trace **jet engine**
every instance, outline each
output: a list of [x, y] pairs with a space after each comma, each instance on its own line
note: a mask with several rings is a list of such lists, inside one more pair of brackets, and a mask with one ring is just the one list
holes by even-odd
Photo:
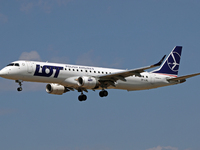
[[99, 85], [99, 83], [97, 79], [93, 77], [82, 76], [83, 77], [79, 77], [77, 80], [78, 82], [78, 86], [79, 86], [89, 89], [93, 89], [98, 87]]
[[63, 95], [61, 94], [68, 92], [66, 91], [70, 91], [65, 87], [64, 86], [57, 84], [47, 84], [46, 87], [46, 92], [50, 94]]

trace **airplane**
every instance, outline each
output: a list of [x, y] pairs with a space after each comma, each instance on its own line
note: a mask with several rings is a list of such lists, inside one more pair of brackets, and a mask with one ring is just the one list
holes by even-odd
[[[152, 89], [172, 85], [179, 84], [185, 82], [187, 78], [193, 77], [199, 75], [200, 73], [197, 73], [178, 77], [178, 73], [182, 50], [182, 46], [175, 46], [171, 52], [165, 60], [166, 55], [157, 63], [152, 65], [135, 69], [127, 70], [123, 70], [117, 69], [88, 66], [65, 64], [51, 63], [47, 62], [29, 61], [23, 60], [15, 61], [9, 64], [0, 71], [0, 76], [7, 79], [15, 80], [19, 84], [18, 91], [22, 91], [22, 81], [48, 83], [46, 86], [46, 92], [50, 94], [62, 95], [62, 94], [67, 92], [76, 90], [81, 93], [78, 97], [78, 101], [85, 101], [88, 97], [82, 92], [88, 92], [88, 90], [101, 90], [98, 95], [101, 97], [105, 97], [109, 95], [106, 89], [118, 89], [130, 91]], [[160, 67], [150, 72], [144, 71], [156, 67]]]

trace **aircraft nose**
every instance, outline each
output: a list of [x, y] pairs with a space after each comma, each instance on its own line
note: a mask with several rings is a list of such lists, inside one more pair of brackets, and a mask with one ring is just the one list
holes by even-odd
[[4, 69], [0, 70], [0, 76], [3, 77], [7, 75], [8, 75], [8, 70], [6, 68], [2, 68]]

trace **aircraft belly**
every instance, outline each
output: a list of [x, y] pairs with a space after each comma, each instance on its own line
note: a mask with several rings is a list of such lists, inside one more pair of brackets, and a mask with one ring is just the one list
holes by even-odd
[[152, 84], [151, 83], [148, 79], [140, 77], [130, 77], [125, 79], [127, 79], [127, 81], [121, 81], [119, 80], [116, 85], [116, 89], [122, 89], [130, 91], [135, 90], [143, 90], [151, 88]]

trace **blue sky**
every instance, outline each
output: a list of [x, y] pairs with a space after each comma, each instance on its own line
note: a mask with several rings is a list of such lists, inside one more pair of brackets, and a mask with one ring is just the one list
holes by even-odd
[[[102, 0], [98, 1], [90, 0], [13, 0], [6, 1], [0, 0], [0, 49], [1, 53], [0, 68], [15, 60], [22, 59], [48, 61], [75, 64], [90, 65], [128, 69], [136, 68], [156, 63], [165, 54], [169, 54], [175, 45], [183, 46], [183, 51], [179, 75], [183, 75], [200, 72], [199, 62], [200, 50], [199, 52], [200, 26], [200, 1], [194, 0], [165, 0], [129, 0], [125, 1], [115, 0]], [[47, 94], [45, 88], [46, 84], [34, 83], [23, 83], [23, 91], [19, 93], [16, 89], [18, 86], [15, 82], [1, 78], [0, 83], [0, 150], [105, 150], [200, 150], [200, 128], [200, 97], [199, 93], [200, 85], [200, 76], [189, 79], [185, 84], [144, 91], [131, 92], [116, 90], [109, 90], [109, 97], [101, 99], [97, 92], [90, 91], [87, 95], [89, 99], [85, 102], [79, 102], [77, 98], [79, 93], [75, 91], [59, 96]]]

